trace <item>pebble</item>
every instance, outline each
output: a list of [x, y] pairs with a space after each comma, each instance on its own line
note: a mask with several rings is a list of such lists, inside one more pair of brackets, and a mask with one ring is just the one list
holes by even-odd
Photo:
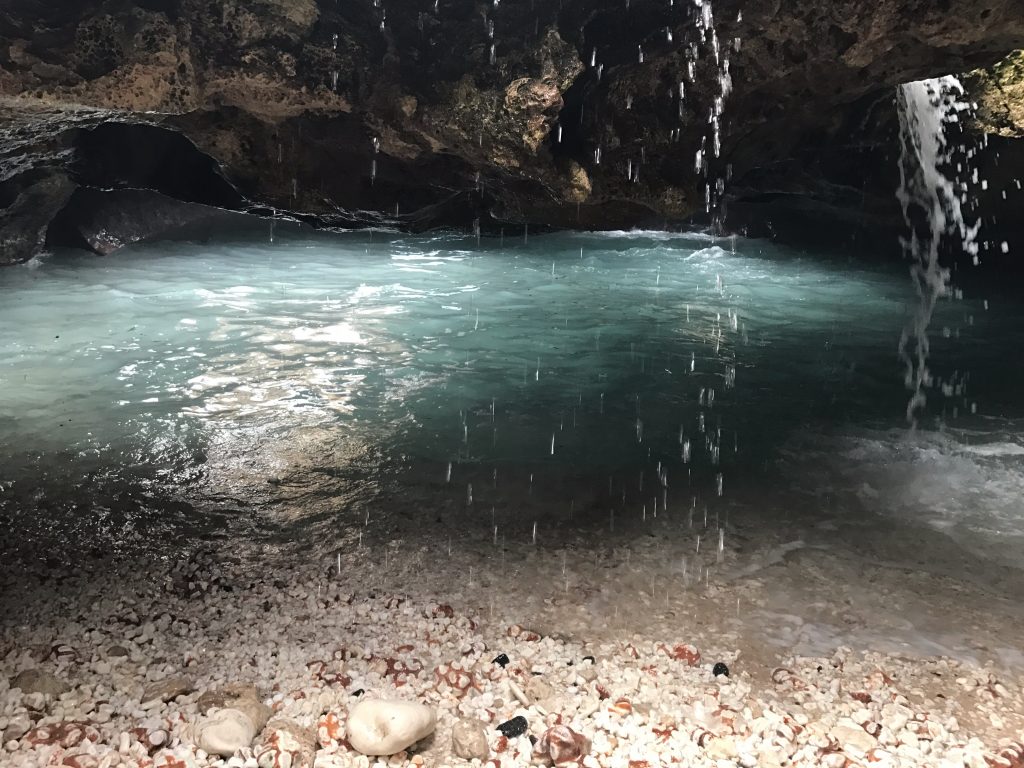
[[21, 715], [10, 721], [2, 732], [2, 737], [0, 737], [0, 743], [5, 743], [18, 740], [32, 728], [32, 722], [27, 716]]
[[351, 709], [347, 723], [348, 741], [357, 750], [363, 754], [373, 756], [392, 755], [404, 750], [433, 733], [437, 720], [436, 711], [431, 707], [419, 703], [396, 700], [371, 700], [362, 700]]
[[[694, 768], [816, 768], [831, 765], [877, 765], [881, 768], [985, 768], [1005, 745], [1001, 737], [1018, 738], [1024, 702], [1019, 673], [941, 658], [914, 660], [846, 649], [816, 657], [780, 659], [764, 670], [745, 662], [742, 676], [710, 684], [715, 665], [689, 665], [701, 645], [709, 658], [732, 659], [736, 648], [703, 636], [570, 640], [551, 632], [536, 640], [523, 629], [510, 642], [505, 627], [519, 615], [491, 620], [458, 607], [437, 615], [436, 600], [384, 593], [364, 594], [357, 582], [324, 581], [322, 569], [273, 579], [247, 573], [240, 578], [202, 566], [190, 570], [190, 597], [178, 599], [173, 588], [146, 591], [145, 580], [134, 580], [127, 590], [114, 581], [72, 621], [41, 600], [37, 620], [7, 626], [0, 663], [0, 764], [5, 768], [133, 768], [151, 761], [153, 768], [447, 768], [467, 759], [479, 768], [526, 768], [531, 762], [613, 768], [678, 765]], [[371, 698], [428, 709], [445, 737], [389, 746], [390, 758], [355, 753], [350, 729], [361, 719], [354, 691], [365, 690]], [[228, 751], [199, 738], [200, 725], [226, 708], [237, 710], [251, 725]], [[58, 696], [15, 689], [9, 678], [33, 666], [72, 677], [73, 686]], [[141, 703], [138, 692], [180, 676], [186, 670], [198, 693]], [[496, 650], [514, 641], [516, 661], [500, 668]], [[452, 688], [444, 675], [457, 667], [461, 684]], [[1005, 733], [992, 735], [993, 714], [1005, 725]], [[113, 654], [112, 638], [120, 640], [127, 656]], [[54, 638], [61, 638], [59, 658], [53, 656]]]
[[496, 664], [503, 668], [505, 668], [510, 662], [510, 658], [504, 653], [502, 653], [493, 659], [492, 663]]
[[460, 758], [467, 760], [479, 759], [486, 760], [489, 754], [489, 750], [486, 733], [487, 724], [480, 720], [461, 718], [454, 725], [452, 729], [452, 748], [455, 755]]
[[169, 702], [180, 696], [190, 693], [193, 689], [192, 681], [188, 678], [183, 676], [174, 676], [151, 683], [145, 686], [141, 699], [144, 704], [155, 701], [164, 702]]
[[189, 731], [193, 743], [199, 748], [208, 753], [229, 757], [238, 751], [251, 745], [256, 735], [255, 723], [244, 712], [234, 709], [221, 709], [213, 711], [196, 722]]
[[717, 662], [713, 668], [713, 674], [715, 677], [722, 676], [729, 677], [730, 673], [728, 666], [723, 662]]
[[556, 725], [546, 730], [535, 745], [534, 752], [534, 758], [548, 759], [556, 765], [579, 761], [590, 753], [591, 746], [590, 740], [565, 725]]
[[501, 732], [505, 737], [510, 738], [516, 737], [525, 734], [528, 728], [528, 722], [524, 716], [517, 716], [509, 720], [498, 725], [497, 730]]
[[878, 745], [878, 741], [851, 719], [843, 719], [829, 732], [829, 736], [837, 742], [850, 756], [861, 757], [867, 754], [870, 750]]
[[23, 671], [10, 680], [10, 688], [19, 688], [24, 694], [38, 694], [55, 698], [70, 690], [70, 685], [48, 672], [36, 668]]
[[247, 715], [253, 723], [257, 733], [263, 730], [273, 713], [272, 709], [260, 701], [257, 686], [250, 684], [231, 684], [215, 690], [204, 692], [197, 701], [197, 706], [200, 712], [205, 714], [213, 709], [221, 709], [226, 708], [239, 710]]

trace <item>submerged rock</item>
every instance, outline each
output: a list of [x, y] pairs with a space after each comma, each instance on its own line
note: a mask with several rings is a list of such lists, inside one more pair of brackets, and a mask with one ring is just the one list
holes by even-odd
[[413, 702], [390, 700], [367, 700], [361, 702], [351, 709], [347, 725], [348, 740], [354, 749], [368, 756], [378, 756], [391, 755], [406, 749], [431, 734], [436, 729], [436, 711], [431, 707]]

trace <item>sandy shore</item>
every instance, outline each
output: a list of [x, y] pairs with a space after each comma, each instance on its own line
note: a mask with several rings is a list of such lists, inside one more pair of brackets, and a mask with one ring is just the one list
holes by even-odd
[[[487, 764], [499, 768], [552, 762], [532, 744], [553, 724], [565, 724], [591, 742], [581, 765], [634, 768], [668, 765], [707, 766], [1021, 766], [1013, 741], [1024, 736], [1024, 697], [1019, 669], [996, 662], [835, 646], [821, 655], [794, 655], [760, 637], [756, 619], [730, 615], [726, 607], [750, 599], [750, 584], [706, 585], [704, 591], [663, 596], [664, 584], [634, 585], [613, 555], [585, 570], [555, 551], [490, 562], [428, 550], [361, 550], [312, 564], [255, 569], [203, 557], [105, 572], [102, 566], [68, 574], [30, 570], [4, 575], [0, 645], [0, 764], [13, 767], [50, 765], [77, 768], [230, 766], [263, 768]], [[363, 699], [397, 699], [429, 703], [439, 714], [434, 734], [391, 758], [367, 758], [348, 746], [344, 727], [349, 709]], [[227, 758], [197, 748], [196, 725], [211, 706], [224, 706], [243, 693], [272, 720], [247, 746]], [[487, 755], [468, 762], [454, 754], [451, 732], [460, 717], [486, 723]], [[520, 715], [529, 723], [524, 735], [506, 738], [496, 726]], [[283, 727], [299, 746], [288, 753], [278, 748]], [[501, 653], [510, 659], [505, 668], [493, 661]], [[713, 674], [720, 662], [730, 674]]]

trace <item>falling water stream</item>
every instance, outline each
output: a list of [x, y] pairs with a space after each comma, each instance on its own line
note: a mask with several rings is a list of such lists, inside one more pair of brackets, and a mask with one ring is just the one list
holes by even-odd
[[[935, 384], [928, 366], [930, 344], [928, 331], [937, 301], [951, 295], [950, 268], [939, 258], [954, 248], [963, 251], [978, 265], [980, 218], [973, 221], [968, 213], [971, 187], [980, 184], [976, 172], [971, 173], [972, 150], [965, 143], [956, 143], [952, 134], [959, 130], [962, 142], [961, 117], [972, 111], [960, 82], [955, 76], [904, 84], [898, 91], [901, 153], [899, 163], [901, 183], [897, 193], [908, 229], [904, 247], [911, 261], [911, 275], [919, 300], [917, 309], [901, 335], [899, 350], [906, 367], [905, 384], [913, 393], [907, 408], [908, 421], [914, 423], [927, 401], [925, 390]], [[957, 393], [963, 389], [963, 381], [954, 381], [946, 385]]]

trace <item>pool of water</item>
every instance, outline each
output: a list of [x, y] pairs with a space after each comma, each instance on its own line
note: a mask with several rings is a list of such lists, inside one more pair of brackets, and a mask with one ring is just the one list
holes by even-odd
[[1021, 321], [1021, 307], [970, 298], [943, 303], [932, 326], [936, 382], [922, 429], [908, 433], [904, 413], [908, 398], [895, 348], [913, 302], [905, 266], [869, 267], [792, 252], [761, 241], [666, 233], [557, 234], [519, 241], [361, 232], [306, 238], [145, 245], [102, 259], [64, 252], [0, 272], [0, 515], [10, 533], [0, 544], [3, 556], [63, 559], [148, 552], [167, 555], [209, 541], [266, 554], [288, 548], [318, 553], [396, 537], [446, 539], [461, 544], [618, 533], [670, 518], [685, 528], [728, 530], [729, 516], [846, 521], [872, 516], [949, 535], [967, 549], [1018, 566], [1024, 534], [1020, 366], [1009, 340]]

